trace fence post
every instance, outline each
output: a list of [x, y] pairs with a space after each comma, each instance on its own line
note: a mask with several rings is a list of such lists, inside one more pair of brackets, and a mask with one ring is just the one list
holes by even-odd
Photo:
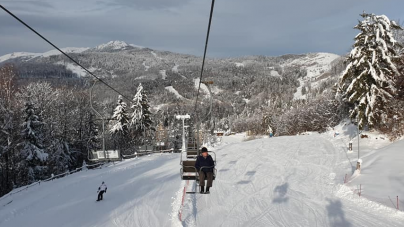
[[399, 210], [399, 199], [397, 195], [397, 210]]
[[346, 173], [344, 180], [344, 184], [346, 184], [347, 179], [347, 175]]
[[360, 184], [359, 197], [361, 196], [361, 184]]
[[360, 172], [361, 168], [362, 160], [360, 159], [358, 159], [357, 162], [356, 170], [359, 170]]

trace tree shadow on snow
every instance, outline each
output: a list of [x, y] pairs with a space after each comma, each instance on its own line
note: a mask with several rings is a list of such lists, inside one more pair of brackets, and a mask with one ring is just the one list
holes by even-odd
[[286, 196], [288, 189], [289, 186], [288, 183], [284, 183], [284, 184], [276, 186], [274, 190], [275, 197], [272, 202], [275, 203], [284, 203], [288, 202], [289, 198]]
[[327, 208], [328, 215], [330, 224], [332, 227], [348, 227], [353, 226], [345, 219], [345, 215], [344, 212], [342, 208], [342, 204], [340, 200], [335, 200], [327, 199], [327, 200], [329, 203], [326, 208]]
[[342, 130], [343, 135], [347, 135], [351, 138], [355, 137], [356, 135], [357, 137], [357, 126], [356, 126], [352, 124], [349, 124], [347, 121], [347, 124], [346, 122], [342, 128], [343, 132]]

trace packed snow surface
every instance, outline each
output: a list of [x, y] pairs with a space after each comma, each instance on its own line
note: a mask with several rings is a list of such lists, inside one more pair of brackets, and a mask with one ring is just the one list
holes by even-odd
[[213, 92], [211, 93], [218, 94], [222, 92], [223, 92], [223, 90], [216, 86], [212, 86], [211, 91]]
[[[404, 140], [399, 141], [392, 143], [386, 136], [376, 132], [370, 132], [366, 131], [361, 134], [367, 136], [359, 140], [359, 156], [361, 164], [361, 171], [348, 178], [346, 186], [357, 194], [361, 188], [361, 196], [367, 199], [392, 208], [396, 208], [397, 204], [397, 195], [402, 204], [404, 200], [404, 174], [403, 170], [404, 154], [403, 150], [404, 146]], [[346, 122], [334, 128], [341, 134], [335, 137], [335, 146], [348, 147], [351, 139], [353, 150], [347, 153], [347, 157], [352, 167], [351, 174], [356, 167], [358, 159], [358, 139], [357, 135], [358, 131], [356, 126]]]
[[146, 63], [146, 61], [143, 61], [142, 64], [145, 68], [145, 71], [148, 71], [150, 67], [151, 66], [147, 66]]
[[[25, 191], [14, 195], [10, 204], [0, 207], [0, 226], [5, 227], [13, 226], [17, 227], [30, 226], [53, 227], [57, 226], [74, 227], [95, 226], [99, 227], [122, 226], [142, 226], [146, 227], [171, 226], [172, 198], [178, 190], [181, 183], [179, 175], [179, 154], [165, 154], [161, 155], [154, 155], [126, 161], [97, 170], [90, 170], [81, 172], [49, 182], [44, 182]], [[97, 190], [103, 180], [109, 187], [103, 201], [97, 202]]]
[[153, 51], [150, 52], [156, 59], [163, 60], [162, 58], [157, 55], [158, 54]]
[[178, 73], [179, 70], [178, 69], [179, 65], [177, 65], [176, 62], [172, 69], [172, 71]]
[[164, 81], [167, 77], [166, 70], [160, 70], [159, 72], [162, 77], [162, 78]]
[[276, 77], [280, 77], [280, 74], [277, 72], [279, 71], [271, 70], [270, 75]]
[[392, 144], [386, 147], [379, 149], [370, 151], [367, 155], [366, 152], [361, 158], [363, 161], [361, 174], [352, 181], [350, 185], [357, 185], [362, 184], [364, 190], [363, 194], [365, 196], [369, 195], [371, 200], [374, 196], [378, 202], [377, 198], [382, 199], [386, 202], [389, 202], [388, 197], [396, 199], [396, 196], [399, 196], [403, 202], [404, 200], [404, 173], [403, 169], [404, 157], [404, 140]]
[[[87, 73], [84, 69], [77, 65], [73, 63], [59, 62], [57, 62], [57, 64], [62, 65], [64, 65], [66, 68], [67, 69], [71, 71], [77, 75], [77, 76], [81, 77], [85, 77], [87, 74]], [[95, 69], [94, 67], [93, 69]]]
[[[236, 226], [293, 226], [401, 226], [404, 221], [404, 213], [357, 196], [343, 182], [345, 174], [352, 172], [352, 164], [346, 152], [346, 144], [340, 141], [342, 137], [332, 137], [332, 133], [326, 134], [308, 133], [308, 135], [257, 139], [245, 142], [246, 137], [243, 133], [222, 138], [222, 144], [213, 148], [217, 155], [217, 178], [214, 182], [210, 195], [192, 194], [185, 194], [183, 208], [181, 204], [185, 185], [187, 191], [196, 190], [193, 182], [181, 181], [179, 175], [179, 154], [153, 155], [125, 161], [96, 170], [80, 172], [52, 182], [46, 182], [13, 196], [12, 202], [0, 207], [0, 227], [35, 226], [140, 226], [144, 227], [167, 226], [221, 226], [225, 227]], [[97, 189], [103, 180], [109, 188], [103, 202], [95, 202]]]
[[346, 156], [346, 147], [334, 146], [334, 138], [327, 135], [319, 135], [315, 133], [310, 135], [290, 137], [267, 138], [245, 142], [241, 142], [242, 138], [230, 137], [224, 138], [224, 145], [216, 149], [218, 164], [218, 177], [209, 196], [197, 194], [187, 196], [187, 203], [184, 208], [184, 226], [308, 226], [402, 226], [404, 219], [404, 214], [393, 209], [375, 205], [364, 198], [354, 202], [351, 197], [353, 193], [346, 193], [346, 187], [342, 185], [344, 173], [351, 171], [351, 165]]
[[297, 59], [289, 63], [290, 66], [297, 66], [301, 67], [303, 66], [306, 68], [307, 72], [307, 78], [314, 78], [320, 75], [325, 72], [331, 68], [330, 63], [336, 59], [340, 57], [340, 56], [335, 54], [329, 53], [313, 53], [311, 54], [307, 54], [307, 56], [306, 57]]
[[169, 86], [164, 88], [174, 94], [177, 98], [182, 99], [186, 99], [181, 95], [180, 95], [176, 89], [172, 86]]
[[318, 82], [318, 77], [324, 73], [331, 69], [331, 62], [340, 57], [339, 55], [328, 53], [312, 53], [303, 58], [296, 59], [286, 64], [288, 66], [292, 66], [305, 68], [307, 72], [307, 76], [299, 79], [300, 83], [300, 87], [298, 87], [297, 91], [294, 95], [294, 99], [305, 99], [306, 97], [302, 95], [301, 90], [305, 82], [312, 82], [311, 87], [313, 88], [317, 86]]
[[237, 63], [234, 63], [236, 67], [243, 67], [246, 65], [244, 63], [240, 63], [236, 62]]
[[[200, 91], [202, 91], [208, 98], [210, 95], [209, 88], [203, 83], [201, 83], [200, 86]], [[199, 79], [194, 79], [194, 85], [197, 91], [199, 87], [199, 85], [200, 79], [198, 78]]]

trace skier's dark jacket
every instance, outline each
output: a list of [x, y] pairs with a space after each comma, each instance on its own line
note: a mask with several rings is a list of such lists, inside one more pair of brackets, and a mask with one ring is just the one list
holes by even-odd
[[206, 159], [202, 156], [198, 156], [195, 165], [195, 167], [199, 172], [201, 167], [211, 167], [209, 168], [203, 168], [202, 171], [205, 172], [213, 172], [214, 161], [210, 155], [209, 154], [206, 158]]

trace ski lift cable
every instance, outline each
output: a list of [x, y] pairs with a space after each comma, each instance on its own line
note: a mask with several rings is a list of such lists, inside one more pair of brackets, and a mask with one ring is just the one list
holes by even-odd
[[212, 0], [211, 8], [210, 13], [208, 28], [207, 33], [205, 45], [203, 58], [201, 71], [200, 75], [199, 82], [196, 99], [195, 104], [195, 114], [197, 111], [198, 99], [200, 91], [203, 75], [204, 68], [206, 55], [208, 44], [209, 37], [210, 33], [211, 24], [213, 13], [215, 0]]
[[34, 29], [27, 24], [18, 17], [1, 5], [0, 6], [1, 10], [2, 9], [21, 23], [37, 35], [49, 44], [56, 49], [65, 56], [73, 62], [79, 66], [88, 73], [102, 83], [129, 101], [131, 101], [131, 99], [124, 95], [107, 83], [100, 78], [95, 75], [90, 71], [75, 60], [59, 48], [43, 36]]

